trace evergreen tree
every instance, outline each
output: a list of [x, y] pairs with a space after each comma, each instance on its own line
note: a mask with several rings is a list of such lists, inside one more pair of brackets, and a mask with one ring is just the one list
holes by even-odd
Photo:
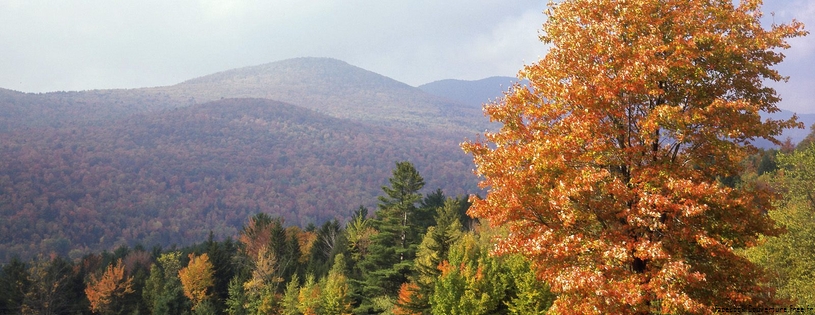
[[288, 283], [285, 290], [281, 303], [281, 313], [284, 315], [299, 315], [301, 314], [298, 307], [299, 305], [299, 278], [295, 275]]
[[187, 314], [191, 306], [188, 301], [183, 295], [183, 291], [181, 283], [178, 277], [178, 273], [181, 268], [181, 252], [176, 251], [165, 253], [160, 255], [158, 259], [158, 264], [153, 266], [149, 277], [146, 282], [143, 294], [146, 303], [152, 314]]
[[459, 209], [462, 203], [457, 199], [447, 199], [437, 211], [435, 218], [437, 225], [428, 228], [418, 249], [415, 265], [416, 275], [411, 279], [412, 285], [405, 288], [410, 294], [408, 299], [400, 299], [400, 308], [410, 311], [415, 314], [430, 314], [429, 298], [432, 294], [436, 282], [441, 273], [438, 268], [441, 263], [448, 259], [448, 254], [451, 246], [460, 240], [463, 228], [459, 219]]
[[215, 283], [212, 289], [212, 301], [213, 307], [217, 310], [221, 310], [225, 308], [225, 302], [229, 296], [229, 286], [230, 282], [235, 276], [237, 272], [237, 266], [233, 263], [232, 258], [237, 252], [237, 247], [234, 241], [230, 238], [220, 242], [214, 240], [212, 232], [207, 241], [204, 243], [203, 250], [208, 255], [213, 266]]
[[248, 311], [246, 310], [246, 306], [248, 302], [248, 298], [244, 290], [243, 286], [244, 280], [240, 277], [236, 276], [230, 280], [228, 288], [228, 297], [225, 303], [226, 305], [226, 313], [232, 315], [247, 315]]
[[397, 162], [392, 176], [389, 180], [391, 186], [382, 186], [385, 196], [379, 196], [380, 205], [373, 224], [378, 233], [372, 236], [368, 253], [358, 265], [364, 277], [364, 282], [361, 287], [362, 303], [357, 309], [356, 313], [366, 313], [375, 312], [374, 298], [386, 296], [392, 297], [396, 295], [402, 283], [407, 281], [413, 267], [413, 261], [420, 238], [419, 232], [421, 228], [415, 223], [417, 210], [416, 203], [420, 201], [422, 197], [418, 191], [424, 186], [424, 181], [415, 168], [410, 162]]
[[334, 219], [326, 222], [316, 230], [317, 236], [309, 254], [309, 260], [306, 272], [313, 274], [318, 278], [324, 277], [329, 271], [333, 263], [333, 258], [340, 253], [344, 255], [348, 253], [347, 240], [340, 224], [338, 220]]
[[21, 313], [23, 299], [30, 285], [30, 282], [26, 264], [17, 258], [13, 258], [8, 264], [4, 265], [0, 273], [0, 314], [17, 314]]

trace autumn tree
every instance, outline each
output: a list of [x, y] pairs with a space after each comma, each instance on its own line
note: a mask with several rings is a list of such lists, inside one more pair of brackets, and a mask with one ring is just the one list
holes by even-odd
[[313, 275], [307, 275], [304, 284], [300, 287], [298, 295], [298, 306], [297, 308], [302, 315], [313, 315], [322, 314], [320, 311], [321, 298], [320, 300], [321, 292], [320, 294], [321, 289], [319, 284], [315, 280]]
[[551, 3], [540, 39], [551, 47], [543, 59], [519, 72], [529, 86], [516, 85], [499, 101], [484, 108], [491, 120], [504, 124], [499, 131], [486, 133], [485, 140], [466, 143], [462, 147], [472, 154], [484, 188], [490, 188], [485, 198], [475, 200], [470, 214], [510, 228], [496, 251], [522, 253], [534, 260], [540, 276], [558, 296], [551, 310], [559, 314], [711, 313], [714, 306], [762, 306], [777, 303], [769, 288], [762, 286], [763, 272], [733, 250], [753, 245], [760, 234], [773, 235], [778, 232], [772, 220], [765, 215], [773, 196], [767, 188], [748, 185], [729, 187], [719, 180], [740, 173], [740, 160], [753, 151], [752, 142], [761, 137], [776, 142], [782, 128], [799, 127], [795, 117], [785, 121], [762, 120], [760, 112], [777, 113], [778, 94], [763, 82], [785, 80], [772, 66], [782, 61], [788, 38], [805, 35], [802, 24], [794, 21], [765, 29], [761, 23], [760, 0], [727, 1], [647, 0], [620, 1], [600, 0], [566, 0]]
[[190, 260], [187, 266], [178, 271], [178, 276], [182, 285], [184, 295], [192, 301], [192, 309], [195, 310], [203, 301], [211, 296], [211, 289], [214, 284], [214, 276], [213, 266], [209, 260], [209, 256], [205, 253], [197, 256], [192, 253], [188, 255]]
[[126, 295], [133, 293], [132, 284], [133, 278], [125, 275], [125, 269], [120, 258], [115, 264], [110, 264], [100, 278], [92, 274], [85, 290], [85, 294], [90, 302], [90, 308], [92, 312], [103, 314], [118, 314], [123, 310], [116, 306], [122, 303], [116, 303]]
[[334, 259], [334, 264], [326, 277], [322, 283], [323, 290], [321, 296], [321, 310], [323, 314], [342, 315], [351, 315], [351, 308], [349, 288], [345, 272], [346, 266], [343, 254], [337, 254]]

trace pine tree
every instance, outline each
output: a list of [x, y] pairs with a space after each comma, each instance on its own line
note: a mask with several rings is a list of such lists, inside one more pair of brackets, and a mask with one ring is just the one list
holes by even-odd
[[[375, 312], [374, 298], [383, 297], [395, 297], [402, 283], [406, 282], [412, 271], [416, 250], [420, 241], [419, 226], [414, 222], [417, 208], [415, 204], [421, 200], [421, 195], [418, 191], [424, 186], [424, 181], [415, 168], [410, 162], [397, 162], [392, 176], [389, 180], [391, 186], [382, 186], [385, 196], [379, 196], [380, 203], [373, 223], [377, 233], [371, 237], [371, 242], [366, 257], [357, 264], [364, 278], [364, 282], [361, 287], [362, 302], [356, 313]], [[387, 299], [378, 299], [382, 301]]]

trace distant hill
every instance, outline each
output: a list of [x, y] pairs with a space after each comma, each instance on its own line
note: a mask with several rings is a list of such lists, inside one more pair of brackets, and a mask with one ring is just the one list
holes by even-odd
[[228, 98], [261, 98], [277, 100], [308, 108], [334, 117], [345, 118], [378, 125], [417, 129], [431, 128], [462, 131], [471, 136], [482, 130], [487, 123], [479, 108], [472, 108], [426, 93], [419, 89], [335, 59], [323, 58], [297, 58], [262, 65], [230, 70], [190, 80], [171, 86], [123, 90], [101, 90], [74, 92], [59, 92], [39, 94], [26, 94], [5, 90], [0, 92], [0, 112], [9, 113], [0, 117], [0, 132], [28, 126], [61, 126], [71, 124], [95, 124], [102, 121], [124, 117], [135, 113], [152, 112]]
[[[797, 114], [798, 120], [805, 125], [803, 129], [788, 129], [777, 139], [784, 141], [788, 136], [792, 141], [793, 143], [797, 143], [804, 139], [810, 131], [810, 127], [815, 123], [815, 114]], [[785, 119], [789, 119], [795, 113], [787, 110], [783, 110], [773, 114], [768, 114], [762, 115], [766, 118], [770, 118], [778, 120]], [[764, 148], [771, 148], [775, 146], [768, 141], [761, 140], [763, 141], [758, 141], [757, 145]]]
[[507, 91], [519, 79], [512, 77], [507, 77], [497, 76], [473, 81], [449, 79], [445, 80], [436, 81], [419, 86], [418, 88], [428, 93], [460, 103], [474, 107], [479, 108], [485, 103], [495, 100], [503, 96], [503, 92]]
[[414, 131], [367, 125], [318, 113], [301, 107], [265, 99], [227, 99], [163, 112], [141, 114], [92, 126], [71, 126], [0, 133], [0, 243], [0, 261], [15, 255], [54, 252], [74, 256], [123, 244], [185, 244], [202, 241], [211, 230], [219, 237], [233, 236], [253, 213], [264, 212], [283, 217], [287, 223], [304, 225], [347, 216], [360, 205], [373, 206], [396, 161], [411, 160], [426, 180], [429, 191], [441, 187], [449, 196], [477, 191], [471, 159], [458, 148], [459, 135], [453, 133]]

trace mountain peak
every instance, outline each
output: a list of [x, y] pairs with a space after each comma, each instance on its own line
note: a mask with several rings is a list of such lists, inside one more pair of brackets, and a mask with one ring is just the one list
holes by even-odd
[[301, 57], [252, 66], [245, 67], [224, 71], [185, 81], [178, 85], [235, 84], [256, 86], [260, 85], [299, 84], [311, 84], [318, 83], [348, 85], [369, 85], [373, 83], [395, 87], [408, 87], [408, 85], [370, 71], [352, 65], [344, 61], [332, 58], [316, 57]]

